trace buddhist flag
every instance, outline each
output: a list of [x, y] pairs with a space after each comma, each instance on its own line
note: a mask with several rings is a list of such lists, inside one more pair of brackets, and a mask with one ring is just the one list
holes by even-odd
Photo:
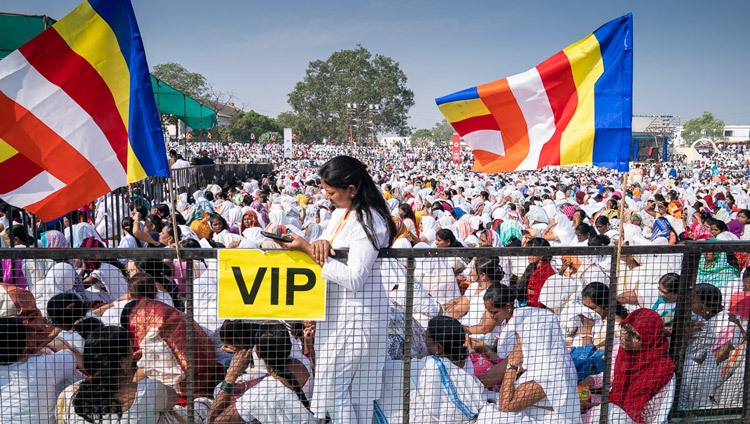
[[169, 177], [162, 130], [154, 98], [142, 41], [130, 0], [88, 0], [58, 22], [0, 61], [0, 193], [0, 197], [12, 205], [26, 209], [45, 221], [52, 221], [122, 186], [149, 176]]
[[472, 171], [491, 173], [538, 169], [550, 165], [592, 165], [628, 171], [631, 144], [633, 51], [632, 13], [607, 23], [581, 40], [564, 49], [529, 71], [493, 82], [477, 86], [435, 100], [439, 109], [472, 150], [475, 158]]

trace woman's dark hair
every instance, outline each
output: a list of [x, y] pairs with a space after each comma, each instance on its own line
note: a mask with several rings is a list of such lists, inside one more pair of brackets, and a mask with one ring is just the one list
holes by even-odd
[[225, 219], [219, 214], [211, 214], [209, 218], [209, 223], [210, 223], [217, 220], [220, 221], [222, 226], [221, 231], [225, 230], [229, 230], [229, 226]]
[[161, 284], [171, 297], [175, 308], [184, 311], [184, 302], [180, 296], [179, 288], [175, 282], [169, 277], [173, 277], [173, 269], [161, 260], [156, 259], [142, 260], [136, 264], [136, 268], [140, 271], [144, 272], [151, 276], [157, 283]]
[[351, 185], [355, 186], [355, 193], [352, 202], [352, 208], [356, 211], [357, 220], [363, 228], [369, 241], [376, 250], [380, 248], [373, 226], [374, 218], [373, 213], [377, 214], [384, 220], [388, 230], [388, 237], [386, 241], [388, 246], [392, 244], [396, 234], [396, 228], [384, 198], [365, 167], [359, 160], [348, 156], [337, 156], [327, 162], [320, 168], [318, 173], [322, 180], [328, 185], [335, 188], [345, 189]]
[[70, 330], [76, 322], [85, 316], [87, 309], [82, 299], [77, 294], [71, 293], [61, 293], [52, 297], [47, 304], [47, 314], [49, 319], [54, 326], [66, 330]]
[[146, 219], [153, 225], [155, 233], [156, 232], [161, 232], [164, 226], [164, 221], [160, 216], [155, 214], [150, 214]]
[[186, 239], [181, 242], [181, 247], [184, 248], [201, 248], [200, 244], [197, 240], [190, 238]]
[[178, 225], [186, 225], [186, 221], [184, 217], [183, 217], [181, 213], [178, 213], [174, 215], [174, 218]]
[[503, 280], [505, 275], [503, 270], [499, 262], [499, 258], [495, 256], [491, 257], [482, 257], [477, 259], [475, 264], [477, 275], [486, 274], [492, 282], [499, 282]]
[[[15, 223], [8, 231], [8, 235], [13, 234], [13, 239], [18, 238], [23, 245], [28, 246], [30, 245], [30, 241], [31, 239], [25, 226], [21, 224]], [[10, 241], [15, 244], [15, 239]]]
[[156, 282], [153, 277], [145, 272], [138, 272], [128, 280], [128, 292], [133, 299], [144, 297], [152, 299], [155, 299], [157, 291]]
[[663, 285], [667, 293], [673, 294], [677, 294], [679, 289], [680, 279], [680, 275], [676, 273], [668, 273], [661, 276], [657, 284]]
[[742, 214], [747, 217], [750, 218], [750, 210], [746, 209], [743, 209], [738, 212], [738, 216], [740, 214]]
[[601, 215], [596, 218], [595, 223], [596, 224], [609, 226], [610, 223], [608, 218], [604, 215]]
[[436, 232], [436, 237], [449, 242], [449, 247], [463, 247], [460, 242], [456, 239], [455, 235], [451, 230], [443, 228]]
[[407, 203], [401, 203], [399, 206], [399, 210], [403, 211], [404, 213], [404, 218], [411, 218], [416, 224], [416, 219], [415, 214], [411, 206]]
[[18, 362], [21, 358], [26, 347], [27, 337], [27, 332], [25, 324], [18, 317], [0, 317], [0, 365], [9, 365]]
[[451, 360], [464, 361], [468, 356], [468, 351], [465, 345], [465, 331], [461, 323], [452, 317], [442, 315], [431, 318], [429, 321], [427, 331], [428, 335], [434, 342], [442, 345], [444, 354]]
[[[713, 225], [717, 227], [720, 231], [721, 232], [725, 232], [729, 231], [726, 223], [721, 220], [714, 218], [710, 218], [706, 221], [709, 225]], [[704, 224], [705, 226], [705, 221]]]
[[582, 234], [586, 235], [586, 239], [590, 238], [595, 231], [594, 230], [589, 224], [585, 223], [580, 223], [575, 227], [575, 231], [577, 231]]
[[711, 316], [714, 316], [723, 310], [722, 295], [720, 290], [716, 287], [710, 284], [700, 283], [702, 284], [696, 284], [694, 295], [708, 311]]
[[127, 235], [132, 235], [133, 230], [134, 220], [132, 217], [126, 217], [122, 219], [121, 224], [122, 229], [126, 232]]
[[[517, 288], [522, 294], [519, 295], [519, 300], [525, 300], [529, 282], [532, 274], [536, 271], [541, 262], [549, 262], [552, 257], [549, 253], [541, 258], [540, 263], [529, 263], [524, 272], [517, 281]], [[527, 247], [549, 247], [550, 245], [548, 241], [539, 237], [531, 239], [527, 245]]]
[[[591, 282], [581, 291], [581, 296], [590, 298], [595, 305], [603, 309], [608, 309], [610, 298], [610, 290], [608, 286], [600, 282]], [[615, 306], [615, 314], [619, 316], [623, 319], [627, 317], [628, 313], [627, 309], [623, 305], [616, 301]]]
[[292, 359], [288, 357], [291, 354], [292, 344], [288, 330], [282, 326], [273, 330], [267, 331], [260, 335], [257, 345], [257, 351], [258, 355], [266, 364], [269, 371], [273, 371], [276, 375], [284, 379], [291, 387], [306, 408], [310, 409], [310, 403], [296, 378], [290, 368]]
[[94, 317], [84, 317], [74, 324], [74, 330], [85, 340], [89, 338], [93, 333], [100, 329], [104, 327], [103, 323], [98, 319]]
[[226, 320], [219, 329], [219, 336], [223, 343], [234, 346], [240, 349], [251, 349], [257, 344], [262, 328], [262, 323], [257, 321], [243, 320]]
[[490, 303], [496, 308], [502, 308], [509, 304], [513, 305], [518, 298], [518, 292], [515, 288], [499, 283], [494, 283], [484, 292], [483, 300]]
[[91, 334], [86, 341], [83, 354], [83, 365], [90, 377], [82, 382], [73, 400], [73, 406], [76, 413], [89, 423], [101, 422], [102, 416], [112, 414], [122, 414], [122, 406], [116, 396], [124, 377], [121, 367], [121, 361], [133, 354], [127, 331], [121, 327], [113, 326], [105, 326]]
[[161, 216], [165, 218], [170, 216], [170, 209], [168, 205], [163, 203], [156, 206], [156, 210], [161, 214]]
[[214, 200], [214, 193], [209, 190], [205, 190], [203, 194], [205, 199], [206, 200], [210, 202]]
[[178, 224], [178, 226], [174, 228], [171, 222], [165, 225], [169, 234], [171, 236], [174, 238], [174, 233], [176, 229], [176, 232], [177, 240], [175, 240], [175, 243], [179, 242], [182, 238], [182, 233], [181, 229]]
[[609, 245], [611, 240], [610, 239], [607, 235], [603, 234], [595, 234], [588, 239], [588, 246], [598, 247], [601, 246], [607, 246]]

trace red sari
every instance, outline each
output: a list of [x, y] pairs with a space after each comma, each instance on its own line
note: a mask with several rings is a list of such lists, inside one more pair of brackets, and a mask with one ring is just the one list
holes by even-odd
[[543, 286], [549, 277], [555, 274], [555, 272], [548, 261], [542, 261], [537, 267], [535, 271], [531, 274], [527, 288], [527, 293], [528, 305], [541, 308], [545, 308], [545, 305], [538, 301]]
[[[187, 318], [184, 313], [159, 301], [142, 297], [133, 305], [128, 318], [128, 330], [131, 338], [134, 342], [136, 359], [140, 358], [143, 353], [140, 349], [141, 342], [145, 339], [150, 330], [154, 328], [158, 330], [158, 334], [172, 352], [182, 371], [183, 375], [187, 375], [188, 363], [187, 356], [188, 352], [187, 337]], [[223, 377], [223, 367], [217, 363], [214, 344], [210, 338], [198, 324], [193, 321], [193, 372], [196, 394], [211, 396], [214, 388]], [[187, 392], [186, 378], [180, 384], [180, 394], [184, 396]]]
[[636, 423], [644, 423], [643, 412], [646, 405], [661, 389], [669, 383], [676, 367], [668, 355], [668, 342], [663, 333], [664, 326], [663, 321], [657, 312], [650, 309], [638, 309], [627, 316], [623, 323], [629, 323], [640, 334], [641, 350], [626, 350], [621, 343], [615, 365], [612, 389], [610, 395], [610, 402], [621, 407]]

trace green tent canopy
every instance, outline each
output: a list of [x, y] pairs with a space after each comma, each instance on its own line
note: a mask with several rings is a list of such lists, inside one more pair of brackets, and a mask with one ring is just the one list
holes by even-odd
[[216, 112], [212, 109], [202, 104], [198, 101], [173, 88], [164, 82], [151, 75], [151, 81], [159, 113], [175, 115], [187, 125], [194, 130], [199, 129], [206, 129], [215, 125], [217, 121]]
[[4, 58], [56, 22], [55, 20], [44, 15], [24, 15], [0, 12], [0, 59]]

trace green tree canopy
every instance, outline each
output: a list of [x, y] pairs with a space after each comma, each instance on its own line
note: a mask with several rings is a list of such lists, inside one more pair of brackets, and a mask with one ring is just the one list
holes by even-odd
[[420, 129], [411, 134], [410, 140], [412, 144], [418, 144], [422, 142], [426, 142], [432, 144], [434, 144], [437, 140], [429, 129]]
[[452, 140], [452, 135], [454, 134], [455, 130], [447, 120], [443, 119], [441, 122], [437, 122], [433, 127], [431, 131], [436, 142], [441, 139], [443, 143], [444, 142]]
[[724, 128], [725, 124], [722, 120], [715, 118], [711, 112], [705, 111], [702, 116], [689, 120], [684, 124], [684, 128], [681, 134], [683, 138], [688, 142], [693, 142], [701, 138], [708, 138], [715, 141], [724, 139]]
[[198, 99], [204, 99], [208, 93], [209, 89], [208, 83], [205, 77], [199, 73], [191, 72], [186, 69], [181, 65], [176, 63], [157, 64], [153, 68], [152, 74], [157, 78], [165, 82], [174, 88], [186, 94], [191, 97]]
[[[288, 96], [289, 103], [296, 115], [300, 118], [297, 129], [309, 139], [319, 139], [330, 136], [339, 141], [344, 141], [350, 128], [357, 142], [365, 141], [370, 131], [379, 132], [390, 132], [405, 136], [411, 132], [407, 124], [407, 112], [414, 104], [413, 92], [406, 87], [407, 76], [396, 62], [391, 58], [378, 54], [374, 55], [359, 44], [356, 49], [337, 51], [325, 60], [316, 60], [309, 63], [304, 79], [297, 83], [294, 89]], [[367, 105], [377, 105], [379, 109], [375, 111], [370, 109]], [[358, 108], [348, 108], [346, 104], [357, 104]]]

